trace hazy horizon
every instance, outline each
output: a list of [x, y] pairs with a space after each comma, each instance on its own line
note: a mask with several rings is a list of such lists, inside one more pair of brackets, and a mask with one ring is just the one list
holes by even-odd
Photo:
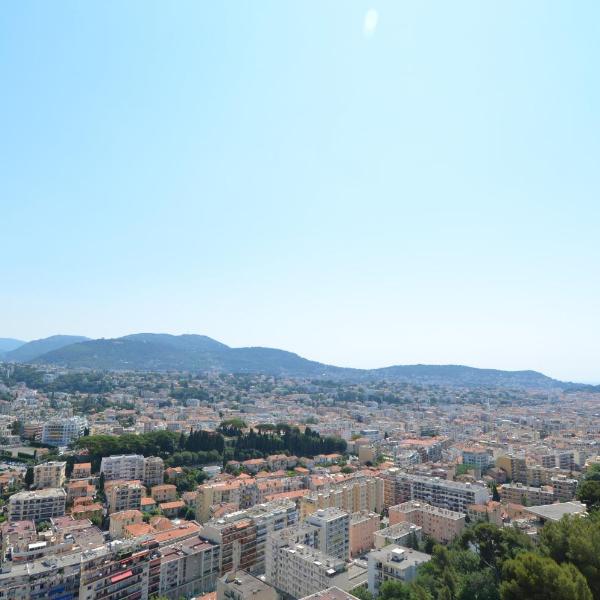
[[505, 2], [500, 4], [369, 1], [220, 3], [130, 1], [37, 3], [26, 0], [5, 6], [0, 27], [0, 71], [5, 91], [0, 97], [0, 179], [3, 183], [0, 204], [0, 337], [35, 339], [59, 333], [111, 338], [142, 331], [204, 334], [233, 346], [272, 346], [329, 364], [367, 368], [398, 364], [455, 364], [510, 370], [533, 369], [562, 380], [600, 382], [600, 169], [600, 80], [597, 75], [599, 3]]

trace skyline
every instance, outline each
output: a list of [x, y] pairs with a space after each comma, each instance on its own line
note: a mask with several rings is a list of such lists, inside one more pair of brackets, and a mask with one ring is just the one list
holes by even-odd
[[[493, 366], [481, 366], [453, 363], [441, 364], [419, 363], [406, 363], [402, 364], [396, 363], [383, 364], [366, 367], [362, 367], [350, 364], [342, 365], [331, 363], [324, 363], [318, 360], [316, 361], [331, 367], [354, 368], [361, 370], [377, 369], [400, 366], [461, 366], [486, 370], [498, 370], [508, 372], [521, 372], [534, 371], [531, 369], [499, 369]], [[84, 343], [88, 341], [106, 340], [139, 335], [170, 335], [174, 336], [185, 335], [194, 335], [203, 337], [207, 337], [226, 346], [231, 349], [255, 347], [258, 348], [267, 348], [262, 344], [254, 344], [247, 346], [235, 346], [227, 343], [226, 341], [199, 333], [192, 333], [174, 334], [166, 332], [129, 332], [121, 336], [96, 338], [84, 335], [79, 335], [85, 339], [69, 341], [69, 344], [73, 344]], [[28, 340], [16, 338], [5, 338], [0, 336], [0, 340], [6, 340], [10, 339], [21, 344], [26, 345], [31, 342], [43, 341], [55, 336], [49, 336], [46, 338], [36, 338]], [[288, 348], [280, 347], [275, 349], [287, 352], [291, 352], [305, 359], [311, 360], [317, 360], [312, 357], [308, 355], [301, 355]], [[573, 381], [571, 383], [585, 384], [590, 385], [600, 385], [597, 381]], [[77, 334], [55, 334], [57, 337], [63, 335], [68, 336], [77, 337]], [[553, 378], [560, 381], [560, 378], [554, 377], [550, 374], [542, 372], [542, 374]], [[42, 353], [51, 352], [55, 350], [47, 350]], [[97, 370], [104, 370], [104, 368], [100, 368]]]
[[599, 231], [600, 85], [596, 74], [598, 3], [503, 2], [502, 7], [471, 2], [448, 6], [424, 2], [345, 2], [215, 4], [127, 2], [45, 4], [25, 1], [5, 8], [0, 30], [0, 74], [8, 92], [0, 97], [1, 262], [0, 337], [35, 339], [58, 333], [110, 338], [141, 331], [205, 334], [232, 346], [272, 346], [329, 364], [367, 368], [398, 364], [454, 364], [512, 370], [533, 369], [562, 380], [600, 383], [600, 256]]

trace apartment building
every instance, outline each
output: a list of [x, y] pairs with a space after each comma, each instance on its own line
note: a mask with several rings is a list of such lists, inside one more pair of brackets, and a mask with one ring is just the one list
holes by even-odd
[[221, 504], [231, 504], [237, 509], [250, 507], [254, 502], [250, 503], [243, 500], [248, 500], [247, 496], [244, 492], [246, 487], [255, 488], [253, 482], [246, 482], [238, 480], [203, 484], [199, 486], [196, 501], [196, 517], [200, 523], [205, 523], [212, 517], [212, 507]]
[[83, 435], [87, 426], [87, 420], [79, 416], [56, 419], [51, 419], [45, 422], [42, 426], [41, 442], [47, 445], [59, 447], [65, 447]]
[[33, 467], [33, 474], [34, 476], [33, 485], [36, 489], [51, 488], [61, 488], [66, 479], [66, 461], [51, 461], [40, 464]]
[[553, 489], [553, 493], [555, 501], [566, 502], [573, 500], [575, 497], [577, 488], [579, 483], [577, 479], [570, 478], [563, 476], [556, 476], [551, 478], [551, 484]]
[[238, 571], [229, 573], [217, 580], [217, 600], [278, 600], [279, 595], [275, 589], [263, 581], [244, 571]]
[[272, 584], [282, 577], [280, 559], [280, 549], [286, 547], [293, 547], [296, 545], [301, 545], [307, 547], [315, 548], [317, 544], [318, 531], [316, 527], [303, 523], [274, 532], [267, 537], [265, 563], [265, 577], [266, 581]]
[[423, 533], [442, 543], [446, 543], [450, 542], [463, 532], [465, 526], [466, 514], [437, 507], [418, 501], [409, 501], [389, 508], [389, 519], [390, 525], [394, 525], [398, 523], [412, 523], [422, 528]]
[[520, 483], [513, 483], [511, 484], [504, 484], [498, 488], [499, 493], [502, 501], [518, 504], [529, 505], [535, 505], [552, 504], [555, 500], [553, 488], [547, 487], [533, 487], [524, 485]]
[[350, 556], [353, 558], [359, 556], [372, 549], [374, 545], [374, 534], [379, 530], [380, 522], [380, 514], [364, 511], [351, 514], [349, 534]]
[[527, 466], [525, 457], [513, 454], [509, 454], [499, 457], [496, 461], [496, 466], [504, 470], [511, 481], [526, 484], [528, 483], [527, 474]]
[[71, 479], [85, 479], [91, 477], [91, 463], [74, 463], [73, 468], [71, 475]]
[[67, 498], [67, 503], [73, 503], [76, 498], [87, 498], [85, 497], [93, 498], [96, 492], [96, 488], [95, 485], [88, 483], [88, 480], [74, 480], [70, 481], [66, 484]]
[[561, 469], [567, 471], [571, 471], [575, 466], [575, 452], [571, 451], [556, 452], [556, 466]]
[[10, 563], [0, 571], [0, 600], [27, 600], [34, 599], [59, 598], [67, 600], [75, 600], [79, 598], [81, 570], [81, 553], [70, 554], [47, 557], [43, 560], [24, 561], [20, 563]]
[[298, 512], [293, 501], [281, 500], [254, 506], [248, 509], [231, 513], [219, 519], [209, 521], [204, 525], [203, 534], [206, 538], [221, 545], [222, 574], [239, 569], [247, 571], [253, 574], [264, 574], [266, 567], [266, 550], [268, 537], [274, 533], [294, 526], [298, 520]]
[[250, 570], [256, 564], [256, 524], [249, 518], [243, 518], [237, 519], [230, 518], [210, 521], [205, 524], [202, 531], [204, 537], [210, 541], [219, 545], [221, 549], [220, 558], [220, 575], [236, 570]]
[[400, 546], [415, 547], [415, 542], [419, 542], [422, 538], [423, 528], [410, 522], [400, 522], [385, 528], [377, 530], [374, 534], [374, 545], [375, 549], [380, 549], [391, 544]]
[[145, 490], [139, 481], [115, 481], [105, 485], [105, 493], [107, 501], [109, 514], [129, 510], [140, 510], [142, 497], [145, 495]]
[[437, 478], [414, 475], [403, 472], [395, 468], [387, 470], [384, 474], [384, 497], [386, 503], [394, 501], [390, 506], [413, 500], [421, 501], [437, 507], [459, 512], [465, 512], [468, 505], [473, 504], [484, 504], [492, 498], [487, 487], [476, 484], [448, 481]]
[[125, 529], [130, 525], [143, 523], [143, 515], [141, 511], [137, 510], [126, 510], [124, 511], [112, 513], [110, 516], [109, 533], [112, 539], [118, 539], [126, 537], [125, 534]]
[[161, 549], [160, 574], [160, 580], [158, 596], [176, 600], [202, 595], [214, 590], [219, 576], [220, 547], [197, 535]]
[[500, 502], [491, 501], [484, 505], [469, 505], [467, 508], [467, 516], [471, 522], [488, 522], [497, 526], [501, 527], [503, 523], [502, 514], [502, 506]]
[[475, 468], [479, 473], [483, 473], [488, 468], [494, 464], [494, 461], [492, 453], [489, 449], [483, 448], [474, 447], [467, 449], [462, 450], [462, 464]]
[[363, 569], [356, 568], [357, 573], [346, 573], [347, 566], [345, 561], [327, 555], [316, 549], [298, 544], [279, 548], [278, 555], [279, 566], [276, 579], [271, 583], [282, 593], [296, 599], [303, 598], [334, 585], [347, 591], [363, 583], [367, 579]]
[[146, 540], [142, 543], [128, 540], [104, 543], [101, 534], [97, 544], [93, 547], [86, 543], [87, 549], [82, 552], [79, 546], [90, 539], [86, 534], [87, 528], [82, 523], [75, 523], [76, 529], [69, 530], [78, 541], [70, 552], [60, 545], [60, 550], [37, 559], [31, 558], [20, 563], [12, 561], [5, 564], [0, 572], [0, 600], [23, 600], [52, 598], [56, 600], [147, 600], [153, 597], [164, 596], [172, 600], [203, 594], [215, 589], [219, 566], [219, 547], [201, 538], [197, 533], [189, 538], [171, 543], [164, 547], [159, 547], [157, 540]]
[[176, 485], [170, 484], [162, 484], [160, 485], [156, 485], [151, 488], [150, 495], [157, 503], [172, 501], [177, 499], [177, 489]]
[[148, 457], [144, 459], [144, 466], [143, 481], [146, 486], [150, 487], [164, 483], [164, 461], [159, 457]]
[[416, 576], [417, 568], [431, 559], [430, 555], [405, 547], [394, 545], [390, 545], [378, 550], [373, 550], [367, 555], [368, 573], [368, 586], [369, 592], [375, 596], [379, 594], [380, 587], [383, 582], [390, 580], [404, 582], [410, 582], [414, 580]]
[[19, 521], [28, 520], [35, 521], [48, 520], [53, 517], [61, 516], [65, 514], [66, 500], [66, 492], [61, 488], [45, 488], [45, 489], [33, 491], [25, 491], [14, 494], [9, 498], [8, 505], [8, 519], [11, 521]]
[[350, 514], [337, 508], [328, 508], [318, 510], [306, 519], [306, 524], [316, 527], [318, 531], [317, 544], [317, 548], [327, 555], [345, 560], [349, 559], [350, 551], [349, 533], [350, 529]]
[[298, 522], [298, 511], [296, 507], [295, 502], [287, 500], [281, 500], [254, 506], [246, 511], [248, 515], [256, 526], [256, 560], [254, 565], [251, 569], [251, 573], [256, 574], [264, 574], [266, 569], [266, 555], [268, 538], [275, 533], [295, 526]]
[[333, 507], [343, 510], [351, 514], [358, 512], [365, 511], [381, 513], [384, 505], [384, 481], [378, 477], [368, 477], [361, 476], [336, 484], [332, 484], [326, 489], [311, 492], [300, 499], [300, 519], [305, 519], [317, 510]]
[[80, 555], [82, 561], [79, 594], [79, 600], [112, 600], [129, 598], [148, 599], [153, 590], [158, 590], [160, 575], [160, 553], [157, 547], [142, 547], [135, 543], [126, 541], [112, 543], [92, 551], [87, 551]]
[[115, 455], [113, 456], [103, 457], [101, 461], [100, 472], [103, 474], [106, 481], [117, 480], [143, 480], [144, 476], [144, 457], [141, 455]]

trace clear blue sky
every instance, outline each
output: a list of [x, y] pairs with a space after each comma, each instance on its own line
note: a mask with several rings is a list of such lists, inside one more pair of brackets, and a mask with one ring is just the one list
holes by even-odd
[[600, 382], [600, 3], [596, 1], [390, 1], [104, 2], [20, 2], [5, 3], [0, 22], [0, 335], [32, 339], [59, 332], [110, 337], [140, 331], [205, 333], [231, 345], [270, 345], [339, 365], [370, 367], [401, 363], [455, 363], [511, 369], [533, 368], [561, 378]]

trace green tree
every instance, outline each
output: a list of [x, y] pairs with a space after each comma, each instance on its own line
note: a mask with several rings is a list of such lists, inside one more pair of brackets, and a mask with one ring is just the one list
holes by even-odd
[[600, 508], [600, 481], [593, 479], [586, 480], [580, 484], [577, 490], [577, 499], [586, 504], [588, 510], [596, 510]]
[[34, 474], [33, 467], [29, 466], [28, 465], [24, 479], [24, 483], [27, 488], [28, 488], [33, 484], [34, 478]]
[[365, 585], [361, 585], [354, 588], [349, 592], [360, 600], [374, 600], [373, 594], [372, 594]]
[[592, 594], [586, 580], [576, 567], [567, 563], [560, 565], [550, 558], [528, 552], [520, 555], [516, 558], [507, 561], [503, 568], [503, 581], [500, 587], [500, 596], [502, 600], [593, 600]]
[[559, 563], [572, 563], [584, 576], [595, 598], [600, 598], [600, 513], [594, 513], [588, 517], [566, 516], [558, 522], [546, 524], [540, 533], [540, 549], [547, 556]]
[[380, 587], [378, 598], [378, 600], [412, 600], [412, 595], [410, 587], [406, 584], [399, 581], [387, 580]]

